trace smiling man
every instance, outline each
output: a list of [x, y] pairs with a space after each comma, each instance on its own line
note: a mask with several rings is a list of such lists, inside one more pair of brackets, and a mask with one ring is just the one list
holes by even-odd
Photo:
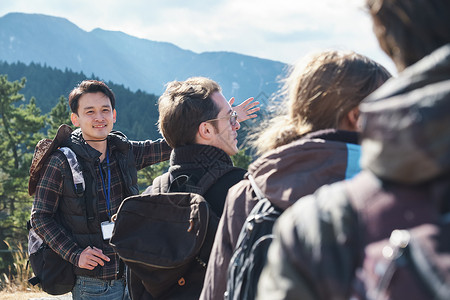
[[[53, 151], [43, 165], [41, 174], [35, 186], [35, 195], [31, 217], [32, 226], [40, 237], [60, 256], [73, 264], [76, 277], [76, 282], [72, 291], [73, 299], [127, 299], [124, 265], [109, 244], [109, 237], [107, 233], [111, 228], [111, 219], [124, 199], [128, 196], [138, 194], [137, 177], [137, 170], [169, 158], [171, 149], [162, 139], [157, 141], [129, 141], [122, 133], [112, 130], [116, 120], [115, 99], [114, 94], [102, 81], [88, 80], [80, 83], [69, 95], [69, 104], [72, 112], [71, 119], [74, 125], [80, 128], [67, 135], [58, 146], [70, 148], [75, 154], [83, 173], [85, 188], [82, 194], [75, 192], [71, 168], [63, 151]], [[62, 139], [54, 138], [53, 143]], [[34, 186], [29, 193], [34, 193]]]
[[[159, 129], [169, 145], [173, 148], [169, 172], [154, 180], [154, 187], [161, 187], [160, 192], [167, 192], [164, 188], [170, 187], [170, 191], [190, 191], [191, 186], [204, 196], [216, 217], [217, 223], [222, 213], [226, 196], [229, 188], [241, 180], [246, 170], [234, 167], [230, 157], [238, 152], [237, 141], [237, 132], [240, 126], [237, 116], [241, 115], [240, 121], [254, 116], [247, 115], [260, 108], [251, 109], [241, 113], [241, 105], [233, 109], [222, 94], [220, 86], [212, 80], [202, 77], [195, 77], [184, 81], [175, 81], [168, 84], [165, 92], [159, 99]], [[198, 299], [201, 291], [206, 270], [207, 258], [203, 262], [199, 260], [192, 263], [189, 269], [183, 276], [185, 285], [175, 283], [164, 292], [164, 296], [157, 299]], [[159, 282], [150, 282], [151, 277], [141, 273], [130, 266], [129, 288], [133, 299], [152, 299], [156, 297], [147, 290], [152, 290]], [[213, 237], [209, 246], [202, 245], [201, 253], [209, 253], [212, 246]], [[258, 103], [251, 103], [252, 97], [242, 103], [249, 103], [248, 108]], [[148, 187], [146, 193], [152, 193], [152, 187]], [[157, 239], [152, 241], [152, 243], [158, 243]]]

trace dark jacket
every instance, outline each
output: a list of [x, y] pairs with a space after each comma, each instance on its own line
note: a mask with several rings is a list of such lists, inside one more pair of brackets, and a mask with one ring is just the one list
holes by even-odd
[[[88, 246], [95, 247], [99, 249], [103, 249], [105, 245], [102, 234], [100, 224], [102, 221], [99, 216], [98, 205], [98, 195], [96, 181], [96, 169], [98, 166], [98, 152], [94, 149], [86, 145], [80, 131], [77, 130], [72, 133], [71, 138], [61, 145], [71, 148], [77, 156], [77, 160], [81, 165], [86, 186], [85, 191], [81, 196], [75, 193], [70, 169], [65, 169], [70, 174], [65, 174], [63, 195], [64, 201], [59, 207], [59, 218], [63, 227], [70, 231], [74, 240], [80, 248], [84, 249]], [[121, 177], [124, 181], [126, 191], [124, 197], [138, 194], [137, 177], [137, 171], [135, 163], [134, 156], [127, 138], [121, 132], [112, 132], [108, 137], [108, 143], [112, 154], [115, 158], [120, 170]], [[91, 270], [75, 267], [75, 273], [78, 275], [93, 276], [97, 275], [98, 270]]]
[[[226, 196], [229, 188], [241, 180], [246, 172], [246, 170], [234, 167], [230, 158], [225, 152], [218, 148], [212, 146], [195, 144], [181, 147], [174, 149], [171, 156], [169, 172], [171, 182], [176, 178], [182, 175], [187, 175], [192, 183], [198, 184], [192, 191], [203, 195], [206, 200], [219, 218], [222, 213]], [[186, 284], [182, 286], [176, 285], [166, 294], [158, 299], [198, 299], [202, 288], [206, 267], [195, 262], [195, 264], [184, 277]], [[130, 293], [133, 299], [155, 299], [147, 292], [142, 284], [141, 280], [132, 270], [128, 272], [128, 280]], [[152, 193], [152, 187], [149, 187], [144, 193]], [[183, 191], [182, 187], [179, 191]]]
[[[68, 146], [77, 154], [77, 159], [81, 166], [86, 186], [85, 191], [82, 195], [75, 194], [71, 170], [64, 154], [60, 151], [53, 151], [45, 161], [37, 181], [31, 217], [32, 225], [36, 231], [56, 253], [76, 266], [83, 250], [88, 246], [94, 246], [102, 250], [110, 259], [104, 266], [97, 266], [92, 272], [86, 269], [76, 268], [76, 274], [94, 277], [105, 280], [110, 280], [121, 276], [118, 256], [109, 244], [102, 236], [100, 222], [109, 220], [105, 191], [102, 186], [100, 172], [102, 172], [106, 185], [107, 165], [106, 160], [100, 162], [99, 158], [101, 153], [91, 147], [84, 141], [80, 130], [76, 130], [71, 133], [69, 138], [60, 141], [59, 146]], [[152, 164], [168, 159], [171, 149], [164, 141], [128, 141], [124, 135], [118, 132], [111, 132], [108, 136], [108, 150], [110, 161], [111, 196], [109, 211], [111, 216], [115, 213], [124, 198], [138, 193], [137, 184], [137, 170]]]
[[[354, 132], [338, 131], [330, 129], [309, 134], [301, 139], [267, 153], [251, 164], [248, 171], [255, 179], [256, 183], [274, 205], [284, 210], [295, 202], [298, 198], [311, 193], [324, 184], [331, 183], [352, 177], [359, 171], [360, 146], [358, 144], [358, 134]], [[209, 262], [201, 299], [223, 299], [226, 288], [227, 274], [227, 269], [244, 222], [257, 200], [249, 181], [245, 179], [230, 189], [226, 202], [224, 214], [221, 219]]]
[[[259, 282], [258, 299], [349, 299], [356, 294], [355, 284], [364, 282], [364, 273], [360, 271], [367, 253], [375, 245], [387, 240], [393, 230], [411, 228], [425, 222], [435, 222], [441, 213], [449, 211], [450, 175], [450, 119], [448, 115], [450, 108], [450, 45], [446, 45], [399, 74], [398, 78], [392, 79], [366, 99], [360, 107], [363, 119], [362, 164], [364, 171], [352, 180], [323, 187], [314, 194], [301, 199], [280, 217], [274, 228], [276, 237], [269, 250], [268, 262]], [[417, 285], [411, 285], [399, 296], [391, 293], [391, 299], [424, 299]]]

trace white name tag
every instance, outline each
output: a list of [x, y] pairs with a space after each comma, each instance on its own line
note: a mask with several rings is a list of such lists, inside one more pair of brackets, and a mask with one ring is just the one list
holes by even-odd
[[114, 228], [114, 222], [109, 221], [105, 221], [101, 223], [101, 227], [103, 236], [103, 239], [106, 240], [110, 239], [112, 237], [112, 233]]

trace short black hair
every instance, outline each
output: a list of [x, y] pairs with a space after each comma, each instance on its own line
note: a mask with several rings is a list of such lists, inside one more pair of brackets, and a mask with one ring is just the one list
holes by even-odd
[[69, 97], [69, 105], [73, 113], [78, 114], [79, 100], [82, 95], [89, 93], [95, 93], [100, 92], [109, 98], [111, 105], [112, 109], [115, 110], [115, 97], [112, 91], [104, 82], [95, 80], [84, 80], [70, 92]]

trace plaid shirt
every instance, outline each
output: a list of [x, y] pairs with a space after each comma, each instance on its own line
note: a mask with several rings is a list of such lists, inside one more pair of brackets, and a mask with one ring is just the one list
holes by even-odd
[[[31, 215], [33, 226], [38, 234], [42, 237], [49, 246], [65, 259], [78, 266], [78, 261], [81, 253], [84, 249], [79, 247], [68, 232], [57, 223], [55, 221], [54, 216], [57, 212], [60, 201], [63, 201], [63, 184], [64, 174], [70, 171], [70, 167], [64, 154], [59, 151], [55, 151], [46, 162], [43, 168], [43, 172], [37, 185], [36, 192]], [[138, 170], [150, 165], [169, 159], [171, 150], [164, 140], [148, 141], [130, 141], [132, 150], [135, 157], [136, 167]], [[115, 214], [121, 203], [126, 195], [125, 192], [126, 188], [122, 178], [120, 169], [114, 155], [110, 154], [115, 150], [114, 145], [108, 145], [110, 156], [111, 182], [110, 191], [110, 211], [111, 215]], [[119, 271], [119, 258], [107, 241], [104, 241], [103, 248], [103, 253], [111, 259], [101, 269], [98, 278], [105, 280], [115, 279]], [[98, 199], [98, 212], [100, 222], [109, 220], [105, 196], [99, 167], [95, 165]], [[100, 165], [106, 171], [106, 159]], [[106, 175], [102, 177], [106, 179]]]

